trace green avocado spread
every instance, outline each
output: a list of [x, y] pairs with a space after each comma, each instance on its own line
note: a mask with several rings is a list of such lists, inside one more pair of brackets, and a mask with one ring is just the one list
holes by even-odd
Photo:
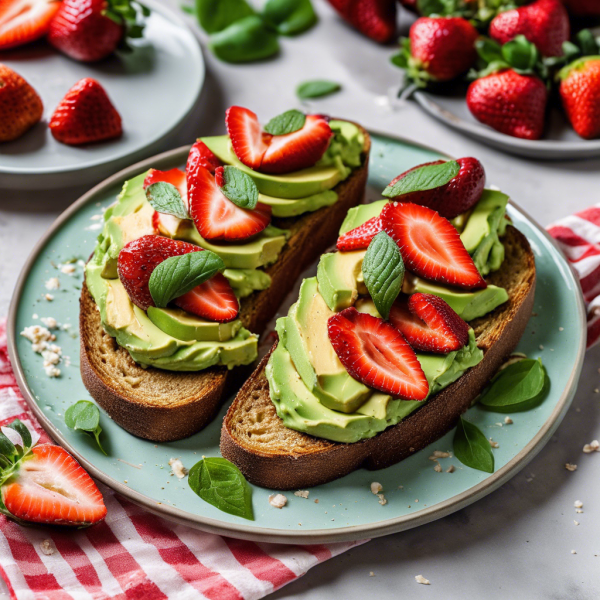
[[[143, 236], [156, 233], [153, 222], [154, 210], [147, 200], [143, 188], [146, 172], [125, 183], [116, 203], [105, 212], [103, 230], [99, 236], [93, 257], [86, 267], [86, 283], [99, 309], [103, 327], [139, 364], [177, 371], [200, 371], [215, 365], [231, 367], [252, 363], [257, 355], [257, 337], [242, 326], [239, 320], [224, 324], [209, 322], [178, 309], [160, 309], [152, 307], [146, 312], [132, 304], [118, 277], [117, 264], [120, 251], [128, 243]], [[240, 162], [232, 151], [229, 137], [223, 136], [202, 139], [225, 164], [234, 165], [248, 173], [255, 180], [260, 191], [259, 201], [272, 205], [273, 217], [293, 217], [337, 202], [337, 194], [332, 188], [350, 175], [353, 168], [361, 165], [365, 137], [357, 126], [343, 121], [331, 121], [334, 136], [326, 153], [315, 167], [284, 175], [272, 176], [253, 171]], [[170, 215], [161, 215], [160, 234], [192, 243], [216, 253], [223, 259], [226, 267], [224, 273], [239, 299], [270, 287], [272, 278], [263, 269], [276, 261], [289, 236], [288, 231], [271, 224], [259, 235], [245, 242], [232, 244], [209, 242], [201, 237], [192, 221], [179, 219]]]
[[[332, 441], [351, 443], [368, 438], [399, 422], [421, 406], [422, 402], [400, 400], [369, 388], [350, 376], [335, 353], [327, 335], [327, 321], [334, 313], [351, 306], [362, 312], [380, 316], [368, 294], [362, 278], [363, 251], [327, 253], [321, 257], [315, 277], [304, 280], [300, 290], [299, 299], [277, 323], [279, 342], [266, 367], [271, 399], [279, 416], [287, 427]], [[476, 265], [483, 274], [499, 269], [504, 259], [504, 249], [501, 240], [506, 228], [505, 210], [508, 198], [499, 192], [487, 189], [475, 207], [453, 221]], [[467, 322], [486, 314], [509, 299], [505, 289], [490, 284], [485, 290], [470, 292], [435, 284], [407, 272], [403, 287], [403, 293], [425, 292], [441, 296]], [[483, 359], [483, 352], [477, 347], [474, 332], [470, 329], [468, 345], [447, 355], [416, 353], [429, 383], [429, 397], [445, 388]], [[339, 233], [344, 233], [379, 215], [387, 200], [351, 208]]]

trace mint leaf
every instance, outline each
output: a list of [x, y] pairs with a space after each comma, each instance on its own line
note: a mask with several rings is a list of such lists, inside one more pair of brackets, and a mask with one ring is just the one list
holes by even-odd
[[312, 80], [301, 83], [297, 88], [296, 93], [301, 100], [322, 97], [336, 92], [341, 89], [341, 85], [336, 82], [325, 80]]
[[285, 112], [271, 119], [264, 127], [265, 131], [273, 135], [285, 135], [299, 130], [303, 128], [305, 123], [306, 117], [302, 112], [293, 109]]
[[98, 407], [90, 401], [81, 400], [68, 408], [65, 413], [65, 423], [70, 429], [83, 431], [94, 436], [100, 450], [107, 455], [101, 444], [99, 437], [102, 429], [99, 423], [100, 419], [100, 413]]
[[267, 0], [263, 10], [263, 17], [268, 24], [276, 29], [279, 34], [284, 35], [295, 35], [304, 32], [315, 24], [318, 20], [312, 5], [311, 0]]
[[460, 417], [455, 434], [453, 442], [454, 456], [462, 463], [469, 467], [489, 473], [494, 473], [494, 458], [489, 441], [478, 427]]
[[404, 264], [398, 246], [386, 232], [382, 231], [375, 236], [370, 243], [362, 263], [362, 270], [366, 287], [379, 313], [384, 319], [388, 318], [390, 309], [401, 290], [405, 271]]
[[190, 487], [200, 498], [224, 512], [250, 520], [254, 520], [252, 507], [251, 488], [238, 468], [226, 459], [217, 457], [203, 459], [194, 465], [190, 470], [188, 476], [188, 482]]
[[450, 160], [440, 164], [427, 165], [416, 168], [408, 173], [401, 179], [394, 184], [389, 186], [382, 192], [383, 196], [390, 198], [395, 198], [402, 195], [420, 191], [424, 191], [437, 188], [446, 184], [459, 174], [460, 166], [457, 161]]
[[257, 206], [259, 191], [252, 177], [235, 167], [231, 166], [226, 166], [223, 168], [225, 184], [220, 189], [223, 194], [236, 205], [242, 208], [252, 210]]
[[196, 14], [200, 25], [206, 33], [212, 34], [223, 30], [240, 19], [254, 14], [254, 11], [248, 3], [244, 0], [196, 0]]
[[225, 269], [223, 261], [219, 256], [211, 251], [204, 250], [171, 257], [159, 264], [153, 271], [149, 281], [149, 289], [155, 305], [160, 308], [164, 308], [173, 300], [181, 296]]
[[173, 215], [181, 219], [190, 219], [188, 212], [181, 195], [178, 189], [171, 183], [161, 181], [152, 184], [146, 188], [146, 197], [148, 201], [155, 210], [160, 213]]
[[480, 403], [488, 407], [503, 407], [517, 405], [532, 399], [539, 395], [543, 391], [545, 380], [545, 370], [540, 360], [524, 359], [510, 365], [498, 373], [489, 387], [485, 390], [480, 399]]

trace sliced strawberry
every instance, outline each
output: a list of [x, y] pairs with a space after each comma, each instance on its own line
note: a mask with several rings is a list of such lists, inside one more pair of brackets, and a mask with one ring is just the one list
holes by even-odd
[[75, 459], [59, 446], [45, 444], [32, 448], [30, 456], [22, 460], [16, 473], [2, 487], [2, 499], [7, 510], [17, 518], [32, 522], [60, 525], [87, 525], [99, 522], [106, 516], [106, 510], [101, 493], [93, 481]]
[[487, 285], [464, 246], [457, 231], [449, 221], [430, 208], [416, 204], [392, 202], [386, 205], [381, 214], [383, 228], [398, 244], [403, 260], [410, 271], [428, 280], [468, 289], [486, 288]]
[[218, 157], [201, 141], [197, 141], [192, 147], [189, 154], [186, 169], [186, 171], [191, 171], [195, 169], [199, 166], [202, 166], [214, 174], [217, 167], [222, 166], [222, 164]]
[[333, 133], [326, 119], [317, 115], [308, 115], [302, 129], [285, 135], [273, 135], [259, 167], [260, 172], [276, 174], [288, 173], [313, 166], [325, 153], [332, 137]]
[[236, 106], [231, 106], [226, 113], [226, 126], [235, 153], [239, 160], [247, 166], [253, 169], [259, 169], [267, 150], [271, 135], [264, 133], [258, 119], [257, 115], [248, 109]]
[[388, 322], [365, 313], [359, 313], [353, 306], [330, 317], [328, 321], [328, 335], [335, 352], [350, 375], [367, 386], [397, 398], [409, 400], [424, 400], [429, 392], [429, 386], [421, 366], [413, 350], [399, 331]]
[[146, 188], [155, 183], [162, 182], [170, 183], [176, 187], [180, 193], [183, 200], [187, 205], [187, 194], [186, 173], [176, 167], [167, 171], [162, 171], [151, 168], [143, 183], [143, 189], [146, 190]]
[[47, 34], [52, 20], [61, 6], [60, 2], [53, 0], [0, 0], [0, 50], [16, 47], [39, 39]]
[[222, 274], [218, 274], [189, 292], [174, 300], [174, 304], [186, 311], [209, 320], [219, 322], [227, 322], [237, 318], [239, 311], [239, 302], [226, 278]]
[[468, 344], [469, 332], [469, 325], [441, 298], [431, 294], [417, 293], [410, 296], [408, 301], [400, 299], [395, 302], [390, 311], [389, 320], [404, 336], [408, 342], [415, 350], [420, 351], [444, 354], [457, 350]]
[[213, 176], [208, 170], [199, 166], [187, 172], [189, 206], [190, 214], [201, 236], [205, 239], [211, 241], [237, 241], [247, 239], [263, 231], [271, 221], [271, 207], [259, 202], [254, 210], [248, 210], [239, 207], [223, 195]]
[[377, 233], [382, 232], [382, 226], [380, 217], [373, 217], [361, 225], [347, 232], [339, 237], [337, 243], [338, 250], [343, 251], [348, 251], [364, 249], [368, 248], [370, 243]]

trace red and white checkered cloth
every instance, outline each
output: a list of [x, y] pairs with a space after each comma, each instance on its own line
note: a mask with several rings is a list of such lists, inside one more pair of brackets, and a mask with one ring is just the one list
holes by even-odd
[[[304, 546], [257, 543], [233, 539], [202, 532], [158, 518], [126, 500], [100, 484], [108, 512], [105, 522], [83, 530], [19, 526], [0, 514], [0, 575], [6, 583], [12, 599], [21, 600], [80, 600], [86, 598], [98, 600], [109, 598], [150, 600], [167, 599], [251, 600], [261, 598], [303, 575], [312, 567], [364, 542]], [[5, 319], [0, 321], [0, 427], [18, 418], [40, 434], [42, 443], [51, 441], [29, 411], [16, 383], [7, 353]]]
[[546, 228], [551, 236], [555, 238], [579, 279], [587, 306], [587, 348], [592, 347], [600, 341], [600, 203], [575, 214], [564, 218]]

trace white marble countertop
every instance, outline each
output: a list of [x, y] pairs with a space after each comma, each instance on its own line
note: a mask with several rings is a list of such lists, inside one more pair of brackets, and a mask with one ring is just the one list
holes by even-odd
[[[582, 454], [582, 445], [600, 437], [600, 396], [592, 391], [600, 385], [600, 347], [588, 354], [575, 402], [553, 439], [525, 470], [487, 498], [449, 517], [417, 529], [373, 541], [313, 569], [305, 577], [274, 594], [273, 598], [390, 598], [444, 600], [474, 599], [583, 600], [600, 598], [600, 454]], [[360, 121], [364, 126], [409, 138], [456, 156], [476, 155], [484, 164], [488, 176], [543, 225], [600, 200], [600, 159], [570, 162], [533, 161], [501, 153], [454, 132], [425, 115], [413, 102], [393, 111], [382, 100], [399, 80], [399, 72], [388, 62], [394, 48], [377, 46], [347, 28], [324, 0], [313, 0], [321, 18], [318, 27], [295, 39], [282, 39], [282, 53], [274, 60], [239, 66], [220, 63], [206, 49], [202, 34], [194, 27], [201, 41], [207, 63], [207, 79], [198, 106], [182, 131], [169, 144], [170, 148], [191, 142], [196, 135], [222, 133], [225, 109], [232, 104], [247, 106], [266, 119], [298, 104], [294, 91], [300, 81], [316, 78], [333, 79], [343, 84], [343, 92], [313, 103], [313, 110]], [[0, 314], [6, 314], [16, 278], [35, 243], [54, 220], [85, 189], [19, 194], [0, 193]], [[414, 576], [421, 574], [432, 582], [430, 586], [417, 585]], [[576, 515], [573, 506], [575, 499], [584, 502], [584, 513]], [[565, 470], [565, 462], [578, 464], [576, 473]], [[163, 0], [178, 10], [180, 0]], [[402, 25], [406, 30], [409, 18], [403, 14]]]

